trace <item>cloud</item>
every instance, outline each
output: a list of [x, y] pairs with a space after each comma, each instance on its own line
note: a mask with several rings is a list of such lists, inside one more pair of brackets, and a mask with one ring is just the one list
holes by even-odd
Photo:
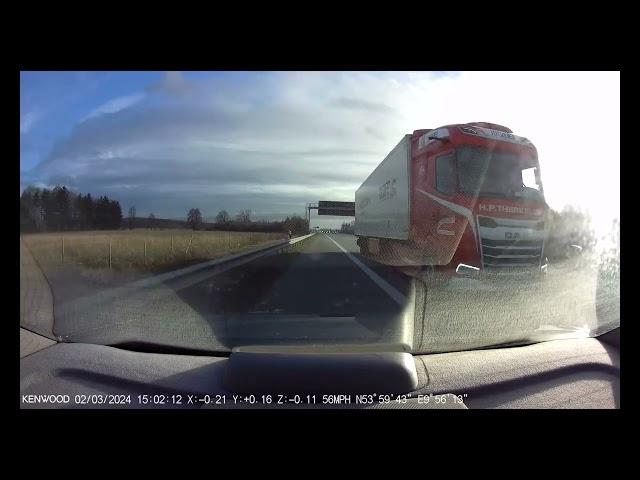
[[461, 74], [461, 72], [449, 71], [432, 71], [434, 72], [430, 72], [431, 78], [436, 79], [453, 79], [459, 77]]
[[[265, 216], [303, 212], [304, 203], [320, 200], [352, 200], [358, 186], [405, 134], [417, 129], [478, 120], [488, 121], [509, 126], [515, 133], [529, 137], [539, 149], [546, 195], [557, 207], [574, 196], [578, 202], [603, 201], [591, 193], [597, 190], [600, 177], [613, 186], [620, 167], [613, 163], [603, 170], [599, 162], [609, 152], [619, 160], [619, 143], [611, 146], [608, 139], [587, 138], [583, 125], [613, 121], [619, 113], [619, 91], [609, 87], [616, 79], [604, 72], [586, 76], [581, 72], [473, 72], [469, 73], [433, 72], [268, 72], [264, 73], [236, 72], [195, 79], [174, 72], [165, 74], [136, 101], [115, 99], [100, 107], [111, 114], [96, 115], [75, 126], [68, 137], [60, 138], [42, 163], [28, 175], [33, 179], [48, 183], [67, 182], [79, 191], [112, 195], [128, 205], [135, 204], [141, 213], [147, 207], [158, 216], [181, 215], [195, 205], [205, 212], [246, 208]], [[597, 176], [582, 176], [569, 192], [565, 180], [578, 172], [598, 172]], [[595, 98], [591, 93], [595, 84], [602, 95]]]
[[[96, 110], [96, 114], [76, 126], [68, 137], [60, 140], [35, 171], [35, 176], [56, 183], [64, 183], [78, 190], [109, 194], [135, 202], [139, 210], [145, 204], [161, 203], [167, 194], [175, 194], [175, 204], [156, 209], [155, 214], [165, 215], [163, 211], [180, 212], [186, 208], [187, 200], [201, 198], [203, 210], [250, 208], [259, 215], [301, 212], [305, 203], [321, 199], [352, 200], [355, 190], [388, 148], [398, 142], [393, 131], [384, 129], [384, 120], [369, 118], [372, 111], [387, 112], [392, 110], [383, 103], [356, 101], [346, 80], [344, 94], [332, 100], [331, 77], [270, 74], [240, 79], [236, 76], [197, 83], [191, 80], [187, 91], [183, 76], [165, 75], [161, 81], [148, 89], [146, 95], [114, 99]], [[368, 78], [369, 82], [384, 90], [383, 79]], [[389, 137], [371, 135], [371, 131], [386, 131]], [[198, 93], [175, 96], [176, 91]]]
[[118, 97], [107, 102], [92, 111], [85, 119], [89, 119], [101, 115], [115, 113], [134, 105], [144, 98], [144, 94], [140, 93]]
[[379, 113], [391, 113], [395, 110], [384, 104], [353, 98], [346, 98], [339, 98], [331, 102], [330, 105], [348, 109], [361, 110], [368, 112]]
[[148, 87], [148, 91], [153, 92], [161, 92], [181, 95], [190, 92], [193, 86], [184, 77], [181, 72], [175, 71], [169, 71], [163, 73], [160, 81]]
[[28, 133], [31, 128], [38, 122], [42, 116], [41, 112], [35, 111], [31, 111], [33, 112], [28, 112], [24, 114], [21, 113], [20, 120], [20, 133], [24, 134]]

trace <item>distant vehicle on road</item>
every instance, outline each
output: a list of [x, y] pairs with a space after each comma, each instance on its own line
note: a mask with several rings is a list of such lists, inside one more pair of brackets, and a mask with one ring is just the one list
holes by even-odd
[[546, 272], [544, 245], [548, 232], [548, 207], [544, 197], [536, 147], [528, 139], [514, 134], [509, 128], [492, 123], [476, 122], [419, 130], [406, 134], [356, 191], [355, 233], [361, 253], [385, 264], [398, 267], [411, 274], [418, 272], [443, 272], [447, 278], [454, 274], [479, 274], [485, 272], [527, 271]]

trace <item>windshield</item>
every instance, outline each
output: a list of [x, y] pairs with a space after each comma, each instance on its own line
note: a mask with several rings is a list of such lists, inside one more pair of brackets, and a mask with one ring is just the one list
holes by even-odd
[[523, 200], [537, 202], [543, 202], [542, 187], [537, 162], [528, 154], [503, 153], [487, 149], [472, 147], [461, 147], [456, 151], [458, 171], [458, 183], [460, 192], [474, 196], [486, 197], [486, 196], [507, 198], [514, 200]]
[[[374, 349], [434, 353], [597, 335], [619, 325], [619, 72], [223, 72], [25, 72], [20, 75], [20, 264], [21, 327], [60, 341], [225, 355], [240, 346], [301, 346], [312, 349]], [[466, 134], [458, 126], [474, 125], [473, 120], [486, 120], [483, 133], [503, 125], [531, 141], [540, 156], [510, 135]], [[478, 144], [486, 140], [488, 147], [453, 146], [455, 134]], [[597, 136], [585, 125], [606, 124], [609, 134]], [[504, 153], [517, 148], [531, 153]]]

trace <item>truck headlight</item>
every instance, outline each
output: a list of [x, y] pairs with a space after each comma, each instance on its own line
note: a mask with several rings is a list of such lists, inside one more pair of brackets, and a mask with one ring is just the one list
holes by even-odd
[[484, 217], [479, 217], [479, 225], [485, 227], [491, 228], [495, 228], [498, 226], [496, 222], [492, 218]]

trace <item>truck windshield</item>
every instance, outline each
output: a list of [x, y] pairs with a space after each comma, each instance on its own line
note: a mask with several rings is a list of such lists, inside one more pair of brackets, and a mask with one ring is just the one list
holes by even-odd
[[458, 186], [461, 193], [470, 194], [474, 196], [492, 196], [524, 200], [531, 202], [543, 202], [542, 188], [536, 160], [528, 155], [496, 152], [488, 149], [473, 147], [462, 147], [456, 151], [458, 170]]

